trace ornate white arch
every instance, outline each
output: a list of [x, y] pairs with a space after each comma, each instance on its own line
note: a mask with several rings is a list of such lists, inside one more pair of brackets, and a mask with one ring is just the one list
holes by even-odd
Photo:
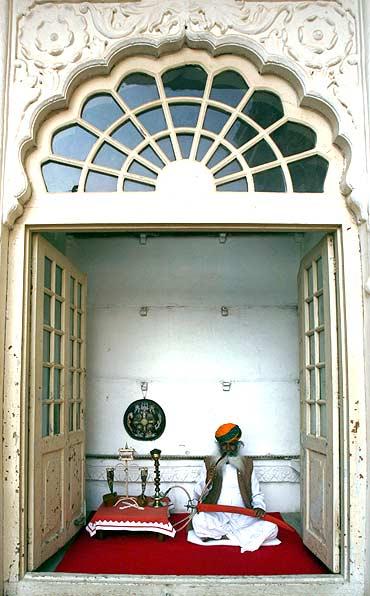
[[30, 184], [23, 166], [25, 155], [34, 144], [35, 132], [51, 111], [66, 106], [72, 92], [81, 81], [97, 74], [106, 74], [124, 56], [141, 53], [157, 56], [186, 45], [205, 49], [213, 55], [232, 52], [248, 57], [262, 73], [275, 73], [290, 81], [299, 95], [301, 104], [323, 113], [331, 123], [334, 141], [343, 151], [346, 161], [341, 187], [348, 204], [360, 221], [365, 219], [367, 209], [360, 181], [365, 180], [361, 168], [363, 149], [361, 130], [360, 88], [357, 93], [352, 81], [358, 78], [356, 20], [351, 0], [271, 2], [262, 3], [245, 0], [224, 0], [220, 2], [204, 0], [131, 0], [112, 3], [103, 0], [91, 3], [64, 0], [55, 4], [41, 0], [16, 0], [17, 37], [11, 66], [15, 77], [10, 88], [9, 140], [4, 221], [11, 226], [20, 214], [31, 193]]

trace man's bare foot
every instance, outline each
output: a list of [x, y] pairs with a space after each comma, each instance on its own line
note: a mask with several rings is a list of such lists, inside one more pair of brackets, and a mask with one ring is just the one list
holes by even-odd
[[225, 535], [218, 539], [217, 539], [209, 537], [203, 537], [201, 538], [202, 542], [214, 541], [219, 540], [228, 540], [228, 537]]

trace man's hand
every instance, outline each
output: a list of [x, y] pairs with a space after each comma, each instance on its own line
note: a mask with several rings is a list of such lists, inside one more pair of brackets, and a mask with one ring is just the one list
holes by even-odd
[[262, 519], [265, 515], [265, 511], [263, 509], [259, 508], [254, 508], [255, 514], [258, 519]]

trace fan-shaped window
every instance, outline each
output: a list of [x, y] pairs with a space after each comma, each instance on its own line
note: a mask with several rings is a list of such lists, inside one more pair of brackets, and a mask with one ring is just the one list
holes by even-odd
[[212, 174], [216, 190], [222, 192], [323, 192], [329, 163], [317, 150], [317, 135], [315, 130], [289, 116], [284, 110], [283, 99], [274, 92], [264, 89], [252, 88], [239, 72], [227, 69], [212, 75], [200, 66], [191, 64], [165, 70], [161, 75], [134, 71], [121, 79], [114, 89], [100, 91], [86, 98], [75, 121], [54, 131], [51, 138], [51, 152], [41, 165], [45, 187], [50, 192], [82, 191], [90, 192], [155, 191], [159, 175], [172, 161], [187, 160], [201, 162]]

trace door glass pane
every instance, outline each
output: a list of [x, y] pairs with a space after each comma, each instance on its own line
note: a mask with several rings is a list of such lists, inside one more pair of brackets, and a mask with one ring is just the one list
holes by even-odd
[[321, 290], [323, 287], [323, 276], [322, 263], [322, 259], [321, 257], [316, 261], [317, 277], [317, 290]]
[[71, 371], [69, 371], [68, 374], [68, 398], [71, 399], [73, 398], [73, 377], [74, 373]]
[[277, 129], [271, 133], [271, 137], [276, 143], [284, 157], [292, 155], [315, 148], [316, 143], [316, 135], [315, 131], [305, 125], [299, 123], [288, 121]]
[[238, 118], [232, 126], [226, 136], [226, 139], [238, 148], [246, 143], [255, 136], [257, 135], [257, 131], [251, 126], [242, 119]]
[[80, 416], [81, 410], [81, 404], [82, 403], [78, 402], [76, 404], [76, 430], [80, 430], [81, 426], [81, 414]]
[[243, 153], [243, 155], [249, 167], [255, 167], [275, 160], [276, 156], [275, 154], [269, 145], [265, 140], [261, 140], [250, 149]]
[[149, 177], [154, 179], [157, 178], [157, 173], [151, 170], [145, 166], [134, 160], [128, 169], [128, 172], [141, 176]]
[[74, 308], [70, 308], [70, 335], [73, 336], [74, 336]]
[[52, 153], [66, 157], [82, 161], [86, 159], [92, 147], [97, 140], [97, 136], [77, 124], [73, 124], [55, 133], [52, 139]]
[[253, 175], [254, 184], [256, 192], [286, 192], [286, 187], [285, 180], [282, 168], [279, 166]]
[[51, 298], [48, 294], [44, 294], [44, 316], [43, 320], [44, 324], [50, 326], [51, 324]]
[[54, 353], [54, 362], [57, 364], [61, 364], [61, 336], [57, 334], [55, 334]]
[[81, 380], [82, 376], [81, 373], [76, 373], [76, 399], [80, 399], [81, 395]]
[[171, 104], [170, 107], [171, 114], [174, 127], [186, 127], [195, 128], [197, 124], [198, 117], [200, 108], [200, 104]]
[[137, 118], [150, 134], [154, 134], [161, 131], [166, 129], [167, 125], [163, 111], [161, 107], [157, 107], [149, 110], [144, 111], [137, 115]]
[[320, 399], [322, 400], [326, 400], [326, 372], [325, 367], [321, 367], [320, 369], [319, 367], [319, 373], [320, 393]]
[[54, 400], [59, 400], [61, 395], [60, 392], [61, 370], [58, 368], [54, 368]]
[[212, 168], [229, 155], [230, 155], [230, 151], [226, 148], [223, 146], [218, 146], [216, 150], [213, 154], [209, 161], [207, 162], [207, 166], [208, 168]]
[[310, 407], [310, 434], [315, 435], [316, 435], [316, 406], [315, 404], [311, 404]]
[[247, 182], [245, 178], [240, 179], [228, 182], [218, 185], [216, 189], [217, 191], [226, 192], [232, 192], [247, 191], [248, 189]]
[[71, 305], [74, 305], [75, 303], [74, 295], [75, 291], [75, 279], [72, 277], [70, 277], [70, 301]]
[[52, 261], [46, 257], [45, 256], [44, 269], [44, 287], [50, 290], [51, 290], [51, 286], [52, 268]]
[[58, 404], [54, 404], [54, 435], [56, 435], [60, 434], [60, 418], [61, 408], [61, 404], [57, 403]]
[[80, 338], [81, 338], [81, 313], [77, 313], [77, 337]]
[[77, 342], [76, 351], [77, 349], [77, 354], [76, 368], [80, 368], [81, 364], [81, 343], [79, 342]]
[[93, 125], [100, 130], [105, 130], [119, 118], [123, 116], [124, 113], [110, 94], [99, 94], [88, 99], [85, 103], [82, 110], [81, 118]]
[[78, 188], [81, 172], [81, 168], [56, 162], [51, 160], [50, 160], [42, 165], [42, 173], [45, 185], [48, 192], [75, 192]]
[[238, 161], [234, 160], [216, 172], [214, 175], [215, 178], [221, 178], [234, 173], [241, 171], [242, 169]]
[[308, 304], [309, 314], [309, 329], [314, 329], [315, 326], [314, 321], [314, 303], [312, 298]]
[[111, 136], [114, 139], [118, 141], [125, 146], [131, 149], [133, 149], [142, 141], [144, 137], [132, 123], [131, 121], [127, 121], [127, 122], [118, 128], [116, 130]]
[[323, 437], [327, 437], [327, 411], [326, 404], [322, 404], [321, 406], [320, 404], [320, 436]]
[[48, 400], [50, 396], [50, 368], [46, 367], [43, 367], [43, 372], [42, 393], [42, 399], [44, 400]]
[[309, 267], [307, 270], [308, 291], [308, 297], [311, 297], [313, 294], [313, 278], [312, 267]]
[[54, 326], [57, 330], [61, 330], [62, 326], [62, 302], [57, 299], [55, 301], [55, 319]]
[[69, 353], [69, 366], [72, 367], [74, 366], [74, 343], [76, 343], [72, 340], [70, 340], [69, 345], [70, 348]]
[[318, 324], [320, 325], [324, 324], [324, 298], [322, 294], [317, 297], [318, 311]]
[[118, 89], [119, 94], [127, 105], [131, 108], [137, 107], [153, 100], [159, 99], [159, 95], [154, 77], [151, 76], [144, 73], [132, 73], [123, 79]]
[[309, 372], [309, 383], [310, 399], [312, 400], [316, 400], [316, 392], [315, 373], [315, 369], [310, 369]]
[[190, 154], [194, 136], [190, 134], [177, 134], [177, 137], [181, 152], [183, 158], [186, 159], [188, 158]]
[[197, 161], [201, 161], [204, 157], [214, 141], [211, 139], [207, 137], [201, 136], [199, 142], [197, 151], [196, 158]]
[[42, 404], [42, 437], [48, 436], [49, 434], [49, 412], [50, 408], [49, 404]]
[[63, 292], [62, 291], [62, 286], [63, 272], [62, 268], [57, 265], [56, 264], [56, 269], [55, 288], [55, 292], [60, 296], [62, 296]]
[[81, 309], [82, 303], [82, 287], [81, 283], [78, 283], [77, 288], [77, 306], [80, 310]]
[[204, 92], [207, 76], [206, 72], [199, 66], [195, 65], [187, 65], [185, 66], [169, 70], [162, 75], [162, 79], [166, 95], [169, 97], [181, 96], [202, 97]]
[[165, 164], [162, 160], [152, 148], [152, 147], [148, 146], [139, 153], [140, 157], [141, 156], [158, 167], [162, 169], [163, 168]]
[[288, 167], [292, 181], [293, 189], [294, 192], [309, 192], [316, 193], [323, 192], [327, 172], [329, 163], [326, 159], [318, 155], [314, 155], [309, 157], [289, 163]]
[[85, 186], [85, 192], [117, 192], [117, 184], [118, 178], [107, 174], [90, 170], [87, 176]]
[[315, 364], [315, 347], [314, 334], [313, 334], [309, 336], [309, 363], [311, 364]]
[[43, 361], [46, 362], [50, 362], [50, 337], [51, 333], [48, 331], [44, 330], [43, 333]]
[[117, 170], [120, 170], [127, 157], [127, 155], [123, 152], [119, 151], [114, 147], [108, 143], [104, 142], [94, 158], [93, 163], [98, 165], [103, 166]]
[[319, 333], [319, 361], [321, 362], [325, 362], [325, 332], [324, 330], [320, 332]]
[[229, 118], [230, 114], [219, 109], [211, 107], [208, 107], [206, 113], [204, 121], [204, 128], [215, 133], [219, 133], [227, 122]]
[[69, 405], [69, 431], [73, 431], [74, 427], [74, 419], [73, 421], [74, 415], [74, 404], [72, 401]]
[[220, 73], [214, 77], [210, 95], [210, 99], [222, 102], [231, 106], [236, 107], [240, 102], [248, 89], [248, 85], [242, 76], [238, 73], [234, 71], [229, 70]]
[[160, 139], [156, 140], [157, 145], [158, 144], [160, 148], [170, 161], [174, 161], [175, 160], [175, 156], [170, 138], [170, 137], [167, 136]]
[[266, 128], [283, 117], [284, 113], [282, 104], [280, 98], [275, 94], [271, 92], [260, 90], [262, 91], [255, 91], [243, 111], [247, 115], [260, 125], [261, 127]]
[[145, 182], [140, 182], [135, 180], [125, 179], [123, 186], [123, 190], [125, 191], [132, 192], [153, 192], [155, 189], [155, 187], [149, 184], [143, 183]]

